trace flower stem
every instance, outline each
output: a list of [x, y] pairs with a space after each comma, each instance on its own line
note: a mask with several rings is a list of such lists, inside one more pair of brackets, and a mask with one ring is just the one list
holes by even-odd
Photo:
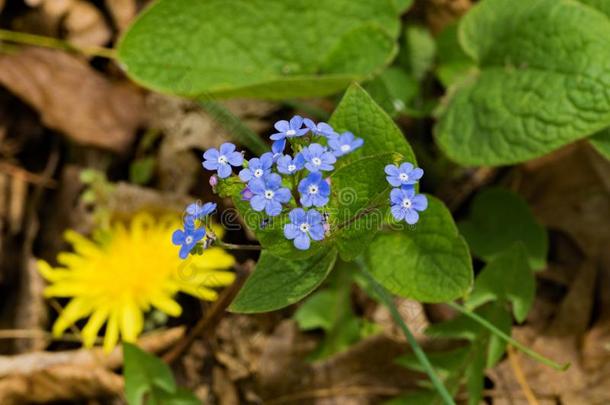
[[93, 46], [85, 46], [77, 45], [73, 43], [56, 38], [37, 35], [0, 29], [0, 40], [15, 43], [43, 47], [73, 52], [84, 54], [87, 56], [96, 56], [111, 59], [116, 59], [115, 49]]
[[458, 304], [450, 302], [447, 305], [475, 321], [506, 342], [539, 362], [559, 371], [564, 371], [568, 369], [570, 365], [570, 363], [559, 364], [532, 350], [506, 334], [488, 321], [474, 312], [466, 310], [465, 308]]
[[366, 269], [360, 267], [361, 272], [370, 284], [379, 298], [389, 310], [394, 320], [399, 326], [406, 338], [418, 360], [425, 370], [438, 393], [446, 405], [455, 405], [451, 395], [438, 376], [423, 350], [405, 323], [394, 303], [390, 294], [374, 278]]
[[216, 240], [215, 244], [219, 247], [229, 250], [241, 250], [254, 251], [258, 251], [262, 250], [262, 246], [258, 245], [244, 245], [228, 243], [224, 242], [220, 240]]

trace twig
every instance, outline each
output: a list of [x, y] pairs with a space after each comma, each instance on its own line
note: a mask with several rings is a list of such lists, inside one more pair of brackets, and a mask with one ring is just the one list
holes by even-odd
[[540, 405], [536, 398], [528, 383], [526, 378], [520, 365], [519, 358], [519, 354], [513, 346], [509, 345], [507, 348], [509, 362], [516, 378], [526, 398], [529, 405]]
[[211, 330], [218, 324], [224, 315], [226, 310], [238, 292], [255, 265], [252, 261], [248, 261], [243, 265], [235, 267], [237, 276], [235, 281], [231, 286], [224, 290], [218, 299], [213, 304], [207, 312], [205, 316], [189, 331], [187, 335], [162, 357], [163, 361], [170, 364], [177, 360], [191, 345], [199, 336], [203, 335], [206, 331]]
[[262, 246], [258, 245], [244, 245], [228, 243], [218, 240], [216, 240], [215, 244], [219, 247], [229, 250], [239, 250], [254, 251], [258, 251], [262, 250]]
[[54, 180], [38, 174], [30, 172], [18, 166], [11, 164], [7, 162], [0, 162], [0, 171], [4, 172], [12, 176], [18, 177], [24, 181], [34, 184], [40, 185], [47, 188], [56, 188], [57, 182]]

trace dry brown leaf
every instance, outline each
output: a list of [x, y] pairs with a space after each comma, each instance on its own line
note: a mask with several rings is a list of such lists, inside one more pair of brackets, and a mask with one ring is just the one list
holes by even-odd
[[20, 405], [26, 403], [33, 403], [46, 404], [57, 401], [81, 400], [100, 397], [121, 395], [123, 388], [123, 377], [100, 367], [83, 367], [67, 365], [63, 365], [44, 370], [27, 376], [23, 375], [14, 375], [0, 380], [0, 403], [4, 405]]
[[74, 0], [65, 17], [64, 26], [67, 31], [67, 39], [74, 44], [83, 46], [90, 45], [102, 46], [108, 43], [111, 39], [112, 33], [105, 20], [100, 10], [91, 3], [83, 0]]
[[223, 369], [219, 367], [214, 367], [212, 375], [213, 381], [212, 389], [219, 403], [225, 405], [237, 405], [240, 403], [237, 391], [235, 385], [227, 375]]
[[424, 0], [426, 7], [426, 16], [428, 24], [434, 33], [439, 33], [447, 26], [458, 20], [461, 16], [467, 12], [472, 5], [472, 0]]
[[108, 8], [119, 31], [123, 31], [128, 25], [137, 13], [137, 5], [135, 0], [105, 0], [106, 7]]
[[64, 133], [77, 142], [108, 149], [119, 152], [125, 150], [132, 141], [136, 130], [142, 122], [143, 106], [141, 94], [131, 86], [119, 83], [112, 83], [94, 70], [84, 61], [76, 57], [59, 51], [30, 48], [16, 54], [0, 56], [0, 83], [36, 109], [45, 125]]

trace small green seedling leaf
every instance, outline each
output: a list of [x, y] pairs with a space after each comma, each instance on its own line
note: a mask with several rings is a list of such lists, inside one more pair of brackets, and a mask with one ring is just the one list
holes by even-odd
[[199, 400], [191, 393], [176, 386], [170, 367], [164, 363], [153, 355], [143, 351], [133, 344], [123, 342], [124, 362], [125, 390], [125, 396], [129, 405], [163, 405], [167, 404], [178, 405], [194, 405], [199, 404]]
[[607, 128], [597, 133], [588, 139], [593, 147], [603, 156], [610, 161], [610, 129]]
[[466, 304], [467, 308], [471, 310], [487, 302], [494, 300], [507, 301], [512, 303], [514, 315], [518, 322], [524, 321], [532, 305], [535, 294], [535, 279], [528, 262], [527, 253], [522, 243], [518, 242], [497, 256], [489, 262], [475, 280], [475, 287]]
[[262, 252], [254, 271], [248, 278], [229, 308], [232, 312], [247, 313], [267, 312], [283, 308], [299, 301], [318, 287], [326, 278], [332, 269], [337, 256], [336, 250], [329, 249], [303, 260], [291, 260], [277, 257], [266, 251]]
[[434, 197], [428, 196], [429, 205], [426, 211], [422, 214], [418, 223], [412, 227], [404, 227], [403, 231], [380, 234], [370, 245], [367, 254], [367, 259], [371, 273], [379, 283], [395, 294], [424, 302], [445, 302], [464, 296], [470, 289], [473, 279], [473, 269], [467, 245], [458, 232], [452, 217], [443, 203]]
[[400, 63], [410, 74], [414, 78], [419, 82], [423, 79], [426, 74], [431, 68], [434, 62], [436, 51], [436, 43], [430, 32], [426, 27], [417, 25], [407, 25], [405, 29], [403, 38], [404, 42], [404, 46], [399, 54], [398, 59]]
[[516, 242], [521, 242], [525, 246], [530, 265], [535, 271], [545, 267], [548, 248], [548, 239], [546, 229], [537, 222], [526, 202], [518, 195], [507, 190], [499, 188], [489, 188], [476, 195], [471, 206], [469, 219], [459, 223], [459, 229], [468, 242], [473, 253], [484, 260], [489, 261], [510, 247]]

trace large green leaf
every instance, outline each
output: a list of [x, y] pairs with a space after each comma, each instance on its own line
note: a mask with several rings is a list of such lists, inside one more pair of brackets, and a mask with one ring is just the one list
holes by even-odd
[[473, 60], [464, 52], [459, 44], [458, 37], [458, 24], [455, 23], [448, 26], [440, 33], [436, 39], [437, 55], [437, 60], [436, 75], [443, 85], [447, 87], [460, 81], [467, 77], [471, 71], [476, 70]]
[[363, 252], [382, 226], [389, 207], [389, 195], [392, 187], [387, 183], [384, 169], [387, 164], [395, 164], [402, 161], [402, 156], [396, 153], [384, 153], [363, 158], [336, 170], [330, 177], [332, 195], [328, 205], [329, 222], [334, 239], [342, 259], [347, 260], [352, 260]]
[[297, 302], [309, 294], [321, 284], [332, 269], [336, 259], [337, 254], [334, 249], [329, 249], [304, 260], [292, 260], [279, 258], [266, 251], [262, 252], [254, 271], [248, 278], [229, 308], [232, 312], [249, 313], [268, 312], [282, 308]]
[[596, 150], [601, 154], [607, 159], [610, 160], [610, 129], [607, 128], [592, 136], [589, 140]]
[[406, 162], [416, 163], [415, 156], [409, 144], [400, 130], [389, 115], [358, 85], [352, 85], [347, 91], [332, 116], [329, 122], [337, 131], [350, 131], [359, 137], [364, 139], [363, 147], [348, 155], [341, 158], [337, 163], [336, 168], [365, 156], [376, 155], [380, 153], [396, 152], [403, 156]]
[[404, 70], [398, 67], [390, 67], [372, 81], [366, 83], [365, 88], [372, 98], [392, 117], [402, 113], [406, 113], [419, 93], [419, 84], [415, 78], [410, 75]]
[[398, 295], [424, 302], [445, 302], [464, 296], [472, 286], [473, 272], [469, 251], [466, 243], [459, 235], [450, 213], [442, 203], [434, 197], [428, 196], [429, 204], [428, 209], [421, 213], [419, 222], [414, 227], [407, 227], [399, 232], [379, 234], [369, 247], [367, 257], [370, 271], [376, 279], [389, 290]]
[[435, 131], [439, 145], [453, 160], [466, 165], [498, 165], [515, 163], [540, 156], [564, 145], [597, 132], [610, 124], [610, 45], [610, 20], [599, 11], [574, 1], [560, 0], [516, 1], [510, 0], [484, 0], [472, 9], [463, 19], [460, 25], [460, 41], [465, 50], [478, 64], [480, 72], [450, 90], [446, 106]]
[[548, 239], [546, 229], [537, 222], [526, 202], [518, 195], [507, 190], [499, 188], [489, 188], [476, 195], [471, 205], [469, 218], [459, 223], [460, 230], [468, 242], [475, 255], [489, 261], [510, 247], [516, 242], [522, 242], [526, 249], [531, 268], [538, 270], [545, 267], [548, 248]]
[[139, 16], [121, 39], [118, 50], [119, 60], [130, 77], [145, 86], [161, 92], [195, 97], [206, 94], [216, 97], [256, 97], [276, 99], [318, 96], [334, 93], [348, 86], [350, 82], [360, 81], [389, 62], [396, 52], [396, 40], [399, 30], [398, 13], [393, 0], [273, 0], [160, 0]]
[[487, 302], [494, 300], [505, 300], [512, 303], [515, 318], [520, 322], [524, 321], [532, 305], [535, 294], [535, 279], [528, 262], [527, 252], [521, 242], [517, 242], [490, 261], [478, 275], [475, 281], [475, 286], [472, 293], [469, 297], [467, 303], [467, 308], [475, 308]]

